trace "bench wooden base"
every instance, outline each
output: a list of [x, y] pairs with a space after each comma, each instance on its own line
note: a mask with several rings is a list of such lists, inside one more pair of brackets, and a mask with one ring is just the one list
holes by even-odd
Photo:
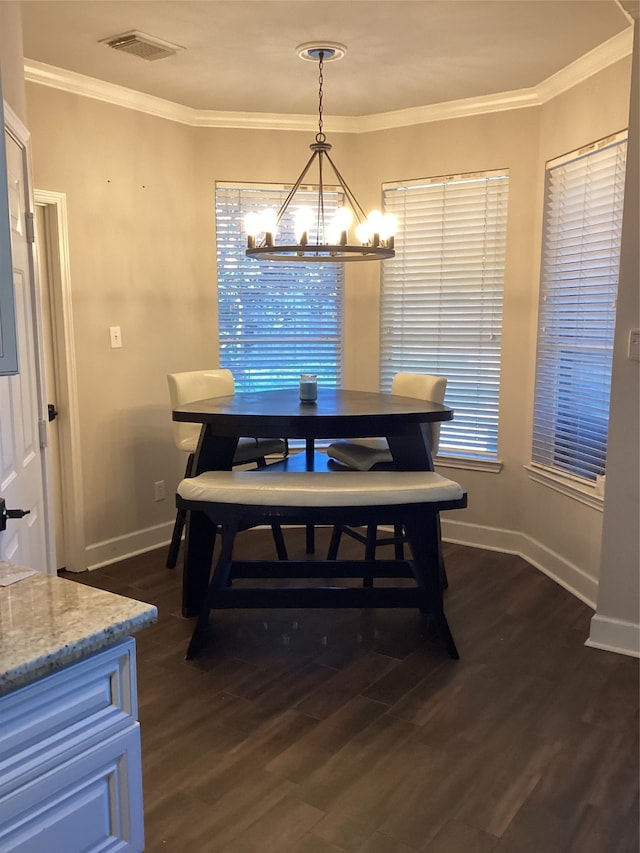
[[[178, 499], [177, 504], [189, 512], [190, 520], [205, 518], [221, 530], [221, 550], [211, 578], [202, 576], [199, 581], [202, 595], [198, 616], [187, 653], [187, 660], [196, 657], [206, 641], [210, 610], [234, 608], [348, 608], [412, 607], [433, 618], [451, 658], [458, 659], [459, 655], [444, 613], [439, 554], [438, 512], [466, 507], [466, 493], [459, 499], [418, 503], [364, 506], [270, 506]], [[335, 525], [359, 526], [369, 524], [403, 524], [410, 544], [412, 559], [387, 561], [366, 560], [234, 561], [232, 556], [235, 537], [239, 531], [261, 524], [300, 525]], [[274, 586], [234, 587], [232, 582], [242, 578], [280, 579], [289, 578], [314, 580], [313, 586]], [[374, 586], [376, 578], [413, 578], [415, 586]], [[360, 581], [360, 586], [335, 586], [330, 580], [352, 578]]]

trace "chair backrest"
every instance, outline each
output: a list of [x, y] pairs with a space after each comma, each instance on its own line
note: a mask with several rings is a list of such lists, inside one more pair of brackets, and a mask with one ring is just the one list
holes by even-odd
[[[234, 377], [229, 369], [209, 369], [168, 374], [167, 377], [171, 407], [176, 408], [187, 403], [219, 396], [233, 395], [235, 391]], [[172, 422], [176, 448], [188, 452], [194, 452], [197, 446], [201, 428], [200, 424]]]
[[[392, 384], [392, 393], [399, 396], [411, 397], [442, 404], [444, 400], [447, 382], [446, 377], [427, 374], [407, 373], [400, 372], [395, 375]], [[435, 457], [438, 451], [441, 425], [439, 421], [429, 425], [431, 455]]]

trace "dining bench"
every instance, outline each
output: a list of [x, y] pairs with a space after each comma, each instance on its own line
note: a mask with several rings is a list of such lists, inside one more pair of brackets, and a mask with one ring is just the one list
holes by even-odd
[[[187, 652], [187, 660], [196, 657], [204, 644], [211, 610], [233, 608], [332, 608], [415, 607], [432, 617], [451, 658], [457, 659], [459, 655], [445, 616], [438, 550], [438, 512], [467, 507], [467, 495], [459, 484], [430, 471], [339, 472], [299, 472], [271, 471], [267, 468], [250, 471], [210, 471], [179, 482], [175, 504], [192, 514], [203, 514], [221, 533], [220, 552], [210, 577], [205, 580], [199, 612]], [[237, 533], [248, 528], [276, 523], [283, 525], [331, 525], [403, 524], [408, 537], [412, 558], [400, 560], [233, 560], [233, 547]], [[313, 586], [232, 585], [237, 579], [314, 579]], [[412, 578], [414, 584], [375, 586], [377, 578]], [[362, 578], [362, 585], [337, 586], [330, 581]]]

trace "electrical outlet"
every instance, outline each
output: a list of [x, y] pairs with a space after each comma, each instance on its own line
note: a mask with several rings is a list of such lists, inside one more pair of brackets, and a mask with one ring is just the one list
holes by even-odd
[[161, 501], [165, 499], [165, 484], [164, 480], [154, 482], [154, 501]]

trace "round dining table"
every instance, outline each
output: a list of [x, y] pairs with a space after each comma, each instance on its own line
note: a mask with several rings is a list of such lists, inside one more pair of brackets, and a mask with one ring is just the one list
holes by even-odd
[[[327, 455], [315, 452], [315, 441], [386, 436], [396, 470], [433, 470], [429, 439], [430, 423], [452, 420], [454, 411], [445, 405], [392, 394], [319, 387], [317, 400], [312, 403], [300, 402], [298, 388], [253, 392], [244, 392], [192, 402], [173, 409], [173, 421], [200, 423], [202, 428], [193, 466], [194, 476], [211, 470], [230, 470], [238, 439], [243, 436], [305, 440], [305, 452], [276, 463], [289, 470], [317, 470], [319, 466], [328, 467]], [[215, 539], [215, 529], [202, 513], [193, 513], [187, 520], [184, 554], [182, 612], [187, 618], [198, 613], [208, 585]]]

